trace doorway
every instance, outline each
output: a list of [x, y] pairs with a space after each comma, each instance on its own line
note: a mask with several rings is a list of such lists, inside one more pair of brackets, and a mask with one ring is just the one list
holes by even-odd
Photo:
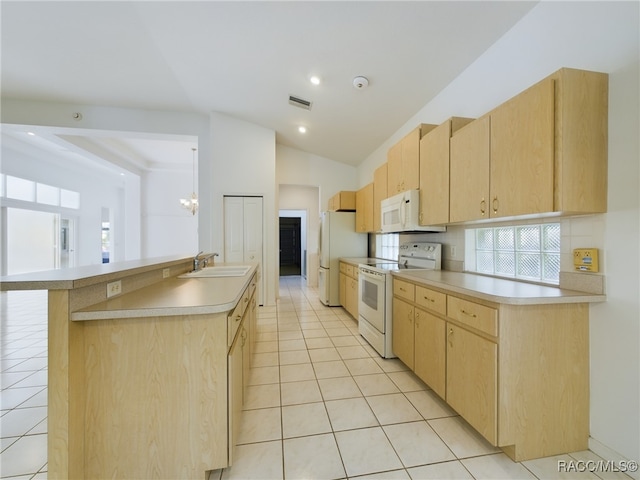
[[302, 271], [301, 252], [301, 218], [297, 217], [279, 217], [279, 233], [280, 251], [279, 274], [281, 276], [301, 275]]

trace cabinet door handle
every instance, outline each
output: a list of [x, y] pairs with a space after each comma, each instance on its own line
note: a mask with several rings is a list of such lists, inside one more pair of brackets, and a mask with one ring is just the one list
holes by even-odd
[[480, 211], [482, 216], [484, 216], [486, 212], [486, 201], [483, 197], [480, 203]]
[[476, 314], [471, 312], [467, 312], [466, 310], [462, 309], [461, 308], [461, 313], [465, 315], [473, 318], [477, 318], [477, 316]]
[[499, 202], [497, 197], [498, 196], [494, 197], [494, 198], [492, 203], [493, 209], [494, 214], [496, 214], [498, 210], [499, 206]]
[[448, 334], [448, 342], [450, 347], [453, 347], [453, 334], [454, 332], [452, 328], [450, 328]]
[[435, 303], [435, 300], [430, 298], [426, 296], [423, 296], [424, 299], [432, 303]]
[[240, 314], [236, 316], [235, 321], [236, 322], [237, 322], [241, 319], [241, 315]]
[[403, 292], [406, 292], [406, 289], [402, 288], [404, 287], [399, 287], [399, 290]]

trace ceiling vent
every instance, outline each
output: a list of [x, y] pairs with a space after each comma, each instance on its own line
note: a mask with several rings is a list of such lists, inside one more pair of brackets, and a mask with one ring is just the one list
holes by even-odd
[[289, 98], [289, 104], [306, 110], [310, 110], [312, 105], [312, 102], [303, 99], [290, 95]]

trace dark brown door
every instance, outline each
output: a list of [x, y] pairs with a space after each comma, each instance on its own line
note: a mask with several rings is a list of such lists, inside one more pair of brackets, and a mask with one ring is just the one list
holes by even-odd
[[300, 243], [301, 223], [301, 218], [280, 217], [280, 276], [293, 275], [301, 275], [301, 247]]

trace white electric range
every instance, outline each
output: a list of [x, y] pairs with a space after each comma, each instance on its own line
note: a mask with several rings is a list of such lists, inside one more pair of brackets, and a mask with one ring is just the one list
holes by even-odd
[[359, 332], [376, 351], [384, 358], [395, 358], [392, 347], [392, 303], [393, 291], [392, 272], [407, 269], [420, 269], [439, 270], [441, 266], [441, 244], [424, 242], [413, 242], [401, 245], [399, 249], [398, 262], [382, 261], [380, 263], [359, 265], [359, 301], [358, 305], [359, 319], [358, 318]]

